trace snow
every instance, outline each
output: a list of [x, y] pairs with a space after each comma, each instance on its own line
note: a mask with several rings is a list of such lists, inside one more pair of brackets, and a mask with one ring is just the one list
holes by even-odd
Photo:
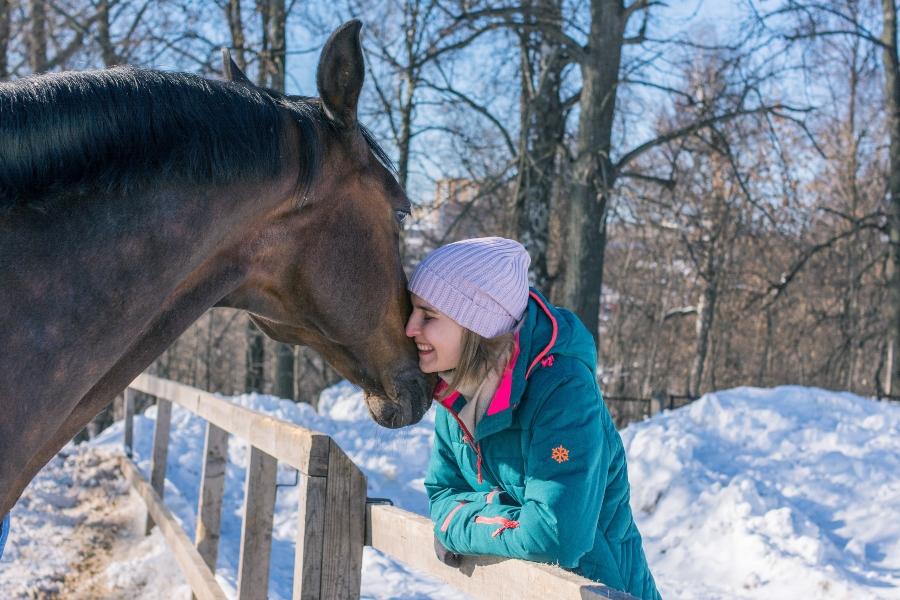
[[800, 387], [783, 387], [772, 390], [743, 388], [707, 395], [689, 406], [634, 425], [621, 432], [628, 456], [633, 510], [644, 537], [647, 556], [666, 598], [900, 598], [900, 408], [847, 394]]
[[[848, 394], [801, 387], [739, 388], [707, 395], [690, 405], [632, 425], [621, 432], [627, 453], [634, 514], [644, 538], [645, 551], [664, 598], [697, 599], [732, 598], [900, 598], [900, 407]], [[427, 515], [427, 501], [422, 484], [432, 438], [434, 408], [417, 426], [388, 431], [371, 421], [358, 388], [345, 382], [324, 391], [318, 414], [309, 406], [253, 394], [232, 398], [237, 404], [329, 434], [367, 475], [370, 497], [388, 497], [404, 509]], [[87, 516], [74, 513], [83, 501], [85, 483], [104, 475], [89, 458], [121, 449], [123, 425], [118, 422], [90, 444], [67, 448], [70, 457], [51, 460], [15, 508], [8, 548], [0, 564], [0, 597], [19, 597], [29, 589], [53, 584], [78, 558], [66, 553], [64, 541]], [[93, 578], [112, 590], [129, 590], [126, 597], [170, 597], [185, 586], [157, 531], [147, 538], [136, 534]], [[204, 428], [202, 420], [174, 407], [165, 502], [192, 537]], [[411, 570], [368, 547], [364, 551], [362, 596], [374, 599], [455, 599], [463, 596], [437, 580]], [[229, 594], [234, 595], [247, 445], [230, 439], [217, 578]], [[275, 598], [290, 598], [298, 492], [293, 471], [280, 466], [269, 593]], [[135, 418], [135, 458], [146, 475], [155, 407]], [[116, 500], [135, 522], [143, 519], [139, 501]], [[119, 484], [108, 482], [113, 498]]]

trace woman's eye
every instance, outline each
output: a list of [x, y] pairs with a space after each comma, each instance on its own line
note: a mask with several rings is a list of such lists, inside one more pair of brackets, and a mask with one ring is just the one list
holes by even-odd
[[425, 316], [424, 319], [424, 321], [428, 321], [433, 320], [433, 317], [427, 316]]

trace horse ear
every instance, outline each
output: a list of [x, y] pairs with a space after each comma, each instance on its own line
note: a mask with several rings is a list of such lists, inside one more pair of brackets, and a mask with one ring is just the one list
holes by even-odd
[[318, 65], [316, 77], [317, 88], [327, 115], [330, 119], [342, 127], [349, 128], [355, 126], [357, 118], [357, 104], [364, 78], [364, 62], [360, 40], [361, 21], [353, 19], [344, 24], [334, 31], [323, 48]]
[[223, 70], [226, 81], [234, 82], [252, 86], [253, 84], [245, 74], [241, 70], [232, 59], [228, 48], [223, 48], [221, 49], [223, 61]]

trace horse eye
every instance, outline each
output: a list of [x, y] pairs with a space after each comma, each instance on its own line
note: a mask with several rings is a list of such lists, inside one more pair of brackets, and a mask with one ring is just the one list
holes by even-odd
[[398, 222], [398, 223], [402, 224], [407, 217], [408, 217], [410, 213], [408, 211], [400, 209], [396, 209], [395, 212], [395, 216]]

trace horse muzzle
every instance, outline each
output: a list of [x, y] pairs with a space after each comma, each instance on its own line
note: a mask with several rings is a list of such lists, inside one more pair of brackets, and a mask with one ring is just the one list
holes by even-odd
[[418, 423], [431, 406], [431, 391], [434, 387], [435, 380], [434, 376], [429, 376], [417, 371], [407, 371], [397, 375], [387, 387], [387, 394], [383, 395], [366, 393], [365, 399], [372, 417], [379, 425], [389, 428], [398, 428]]

